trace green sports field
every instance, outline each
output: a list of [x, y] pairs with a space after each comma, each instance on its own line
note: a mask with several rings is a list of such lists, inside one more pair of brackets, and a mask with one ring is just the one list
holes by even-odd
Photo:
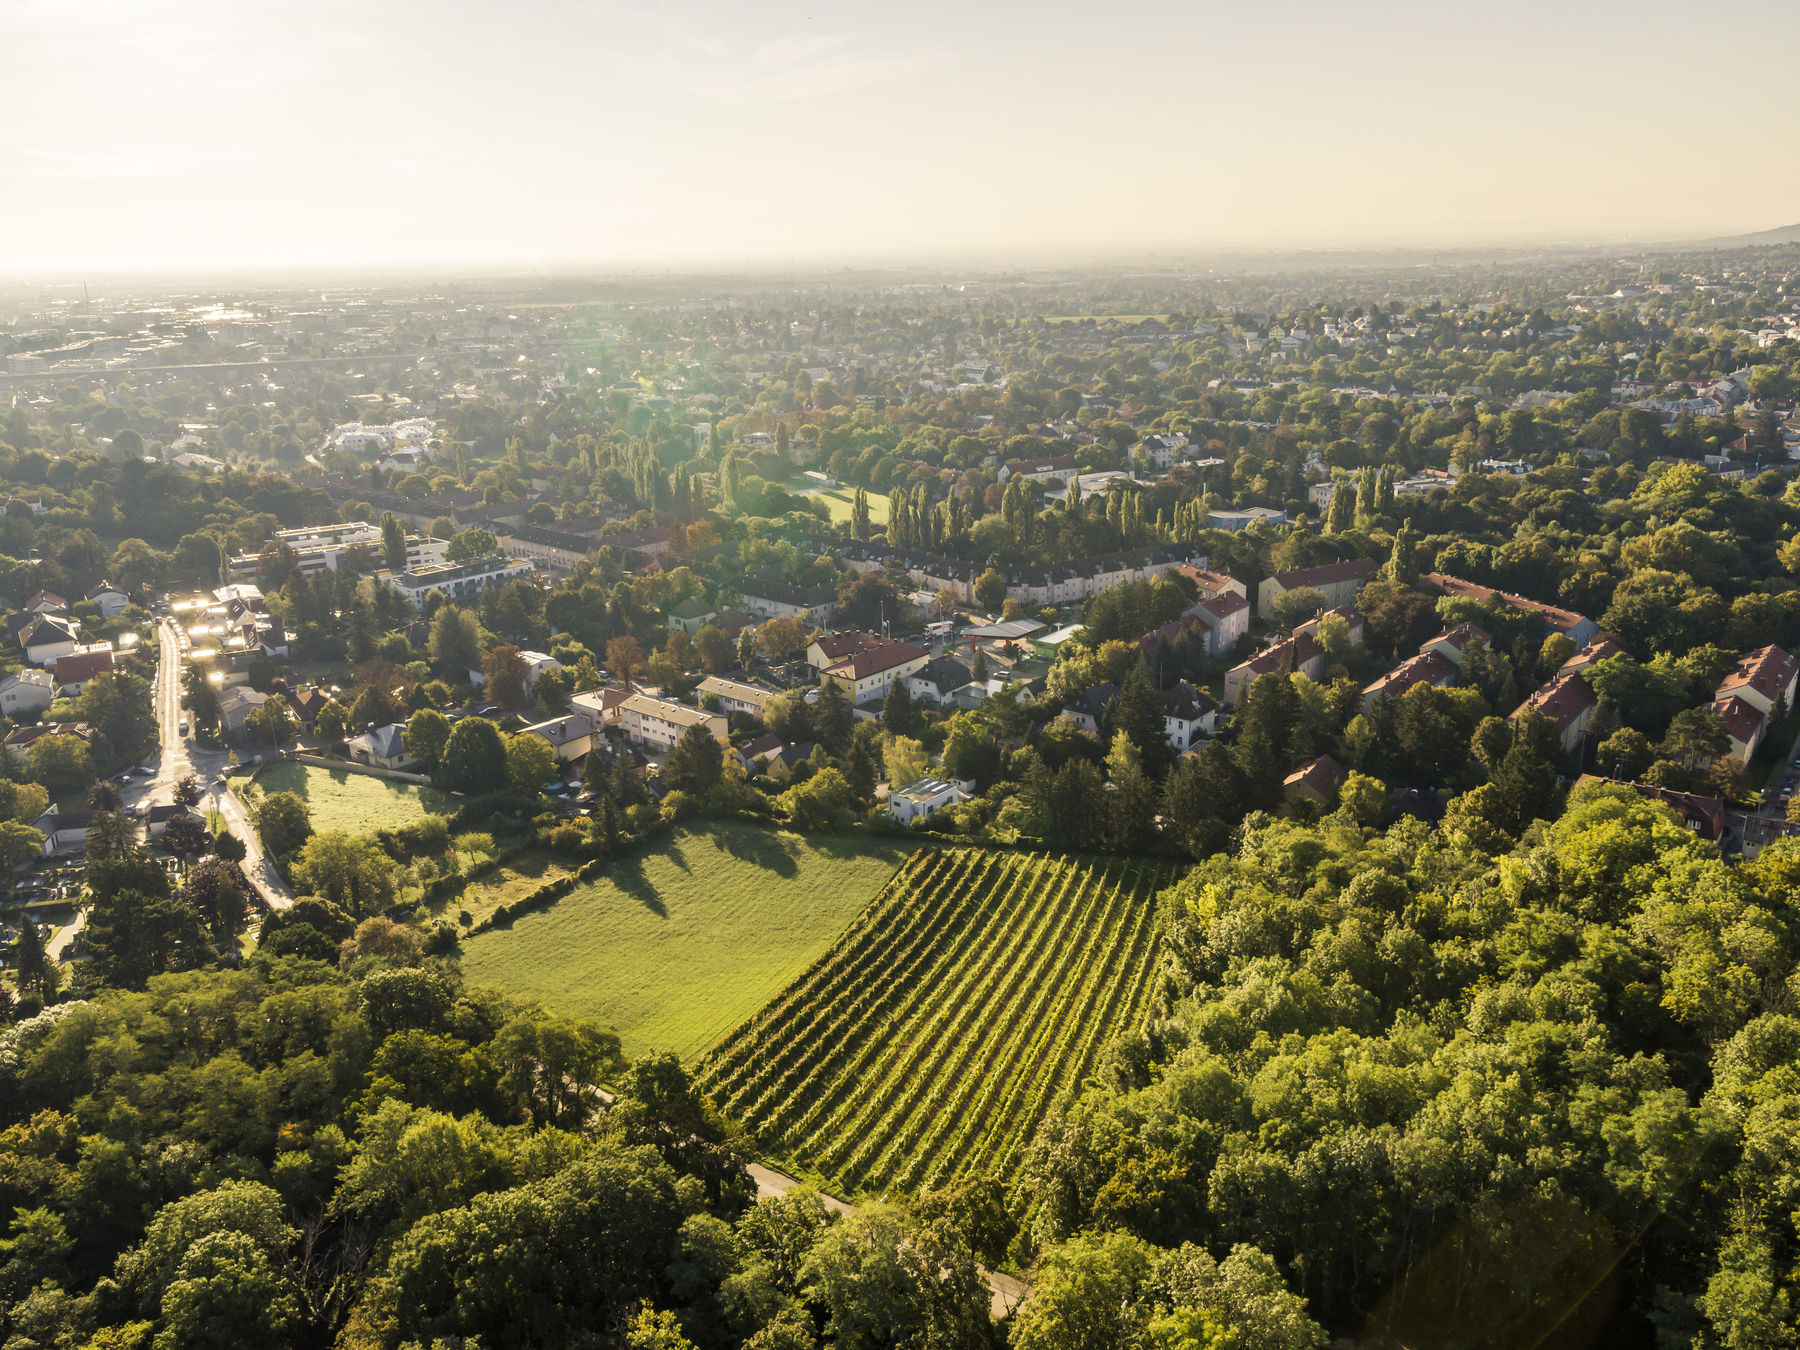
[[666, 1048], [692, 1060], [716, 1043], [821, 955], [881, 888], [913, 846], [901, 841], [806, 836], [747, 825], [722, 822], [677, 832], [652, 849], [610, 867], [603, 879], [466, 943], [461, 966], [470, 984], [494, 986], [567, 1015], [589, 1017], [619, 1032], [627, 1055]]
[[339, 830], [366, 834], [378, 828], [407, 825], [430, 813], [448, 813], [452, 808], [450, 799], [436, 790], [350, 772], [288, 762], [264, 768], [254, 780], [264, 793], [293, 792], [307, 804], [315, 832]]
[[[842, 486], [832, 489], [811, 488], [807, 480], [797, 478], [788, 484], [788, 488], [825, 504], [833, 524], [852, 520], [855, 491], [854, 486]], [[888, 497], [884, 494], [871, 491], [866, 493], [871, 522], [883, 526], [888, 520]]]

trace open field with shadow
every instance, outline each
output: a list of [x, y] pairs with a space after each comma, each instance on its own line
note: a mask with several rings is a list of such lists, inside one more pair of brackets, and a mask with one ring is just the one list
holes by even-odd
[[899, 840], [806, 836], [733, 822], [677, 831], [656, 848], [613, 865], [602, 879], [466, 943], [462, 963], [468, 982], [495, 986], [564, 1014], [592, 1018], [620, 1033], [626, 1054], [666, 1048], [692, 1060], [797, 976], [835, 941], [915, 846]]

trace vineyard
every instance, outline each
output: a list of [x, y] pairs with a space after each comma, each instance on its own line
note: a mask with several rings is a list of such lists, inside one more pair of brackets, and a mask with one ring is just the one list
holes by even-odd
[[1154, 894], [1169, 878], [1160, 869], [1124, 859], [1084, 861], [958, 849], [915, 853], [842, 937], [777, 997], [714, 1049], [702, 1066], [703, 1085], [724, 1112], [744, 1123], [769, 1151], [848, 1190], [927, 1189], [976, 1171], [1010, 1177], [1044, 1115], [1082, 1083], [1107, 1039], [1143, 1020], [1155, 952]]

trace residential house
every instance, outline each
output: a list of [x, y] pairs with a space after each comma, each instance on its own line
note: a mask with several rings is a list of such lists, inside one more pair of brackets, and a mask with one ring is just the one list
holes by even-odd
[[61, 856], [79, 852], [84, 849], [91, 822], [92, 812], [88, 810], [61, 811], [54, 806], [33, 822], [34, 827], [45, 837], [40, 851], [46, 856]]
[[884, 698], [888, 689], [895, 680], [904, 680], [923, 668], [931, 658], [927, 650], [902, 641], [881, 639], [872, 646], [852, 654], [825, 668], [824, 674], [842, 686], [853, 705], [861, 705]]
[[1293, 672], [1315, 682], [1321, 680], [1325, 672], [1327, 661], [1327, 655], [1323, 646], [1312, 633], [1297, 633], [1292, 636], [1293, 654]]
[[1192, 749], [1199, 739], [1214, 732], [1219, 707], [1209, 694], [1182, 680], [1170, 689], [1157, 692], [1154, 699], [1162, 716], [1166, 740], [1178, 753]]
[[1772, 716], [1777, 702], [1783, 703], [1788, 712], [1793, 710], [1797, 675], [1800, 675], [1800, 662], [1779, 647], [1771, 645], [1747, 653], [1739, 659], [1734, 668], [1721, 682], [1715, 692], [1715, 699], [1739, 698], [1767, 716]]
[[302, 725], [310, 729], [315, 725], [319, 713], [331, 700], [331, 695], [325, 690], [315, 685], [306, 687], [289, 696], [290, 707]]
[[1644, 797], [1660, 802], [1671, 809], [1685, 826], [1702, 839], [1715, 843], [1724, 837], [1728, 824], [1725, 804], [1717, 799], [1643, 783], [1631, 783], [1584, 773], [1576, 782], [1576, 787], [1597, 782], [1629, 787]]
[[1600, 634], [1566, 661], [1557, 671], [1558, 675], [1581, 673], [1611, 657], [1625, 654], [1622, 646], [1610, 635]]
[[1591, 723], [1598, 700], [1586, 678], [1578, 672], [1559, 675], [1535, 692], [1511, 714], [1509, 720], [1517, 719], [1530, 709], [1546, 717], [1557, 729], [1560, 744], [1565, 753], [1575, 753]]
[[668, 752], [691, 726], [704, 725], [722, 742], [728, 742], [728, 719], [722, 714], [709, 713], [695, 707], [643, 694], [632, 694], [619, 705], [620, 727], [629, 740], [653, 752]]
[[160, 839], [171, 821], [177, 818], [202, 819], [192, 808], [176, 803], [167, 803], [150, 806], [144, 817], [147, 838], [152, 842]]
[[1274, 602], [1285, 592], [1302, 589], [1316, 590], [1324, 595], [1328, 608], [1353, 603], [1361, 589], [1380, 568], [1377, 560], [1363, 558], [1280, 572], [1266, 578], [1258, 585], [1257, 616], [1267, 621], [1272, 618]]
[[899, 823], [908, 824], [927, 819], [946, 806], [968, 800], [972, 793], [973, 784], [966, 781], [926, 777], [889, 792], [888, 809]]
[[103, 581], [89, 590], [85, 598], [89, 602], [95, 604], [103, 618], [115, 618], [126, 609], [129, 603], [128, 594]]
[[14, 718], [43, 711], [54, 701], [56, 681], [50, 672], [37, 668], [25, 668], [0, 681], [0, 716]]
[[58, 594], [41, 589], [29, 597], [24, 606], [27, 612], [42, 615], [66, 616], [70, 608], [69, 600]]
[[1436, 652], [1461, 670], [1465, 666], [1468, 646], [1478, 641], [1484, 644], [1491, 644], [1491, 635], [1476, 625], [1466, 622], [1439, 633], [1421, 645], [1420, 652]]
[[973, 677], [970, 667], [956, 657], [944, 656], [931, 660], [908, 677], [908, 688], [912, 698], [925, 700], [934, 705], [941, 705], [956, 690], [971, 682]]
[[1308, 636], [1322, 642], [1320, 635], [1324, 619], [1328, 616], [1334, 616], [1344, 621], [1350, 646], [1360, 646], [1364, 644], [1366, 620], [1352, 605], [1344, 605], [1321, 611], [1313, 618], [1295, 627], [1294, 632], [1295, 637]]
[[1194, 582], [1200, 600], [1210, 599], [1228, 592], [1233, 593], [1248, 601], [1248, 586], [1243, 582], [1225, 574], [1208, 570], [1202, 566], [1182, 564], [1172, 570]]
[[415, 761], [406, 752], [403, 742], [404, 724], [392, 723], [381, 726], [371, 726], [362, 733], [349, 739], [346, 745], [352, 760], [372, 767], [393, 770], [402, 770], [413, 765]]
[[764, 760], [781, 749], [782, 741], [778, 735], [769, 733], [748, 742], [736, 751], [747, 776], [753, 776], [763, 771]]
[[586, 718], [578, 713], [571, 713], [524, 727], [518, 734], [537, 736], [551, 746], [559, 762], [571, 762], [591, 752], [593, 732]]
[[740, 712], [756, 718], [762, 718], [766, 702], [776, 691], [754, 684], [709, 675], [696, 687], [696, 693], [703, 696], [710, 695], [718, 700], [719, 709], [727, 715]]
[[53, 667], [58, 696], [66, 697], [78, 696], [94, 676], [114, 670], [115, 655], [109, 643], [80, 647], [67, 655], [58, 658]]
[[809, 627], [827, 624], [835, 612], [837, 602], [835, 592], [825, 587], [801, 587], [790, 585], [777, 579], [760, 577], [745, 580], [740, 608], [759, 621], [776, 618], [794, 619]]
[[219, 698], [220, 719], [223, 730], [227, 735], [234, 736], [240, 734], [249, 715], [266, 701], [269, 695], [254, 690], [245, 685], [235, 685], [224, 689]]
[[997, 482], [1006, 483], [1015, 478], [1041, 482], [1053, 480], [1064, 481], [1080, 472], [1074, 456], [1052, 456], [1033, 459], [1019, 459], [1006, 462], [996, 474]]
[[565, 668], [561, 662], [543, 652], [526, 649], [520, 651], [519, 656], [526, 666], [524, 684], [528, 693], [535, 690], [538, 680], [546, 673], [561, 671]]
[[1295, 643], [1291, 637], [1274, 643], [1226, 672], [1223, 688], [1224, 707], [1235, 708], [1250, 685], [1264, 674], [1288, 674], [1293, 670]]
[[562, 528], [521, 523], [495, 530], [496, 542], [507, 558], [529, 562], [547, 570], [567, 573], [595, 551], [597, 544], [593, 538]]
[[48, 616], [40, 616], [20, 633], [18, 640], [28, 663], [40, 666], [49, 666], [62, 657], [72, 654], [80, 646], [79, 626], [72, 621]]
[[1481, 604], [1500, 603], [1521, 611], [1538, 615], [1551, 631], [1561, 633], [1570, 638], [1579, 647], [1583, 647], [1599, 635], [1599, 627], [1591, 620], [1572, 611], [1534, 601], [1445, 574], [1433, 572], [1421, 577], [1421, 586], [1445, 595], [1472, 600]]
[[573, 694], [569, 701], [572, 712], [586, 721], [592, 734], [598, 735], [607, 728], [619, 726], [621, 720], [620, 709], [626, 700], [632, 696], [632, 690], [620, 687], [605, 687]]
[[716, 616], [717, 608], [702, 598], [696, 597], [684, 601], [668, 610], [666, 615], [670, 631], [678, 630], [692, 635]]
[[80, 740], [84, 743], [91, 743], [93, 731], [90, 725], [84, 722], [69, 723], [39, 723], [16, 728], [6, 734], [2, 743], [16, 751], [27, 751], [42, 737], [52, 735], [69, 736]]
[[870, 649], [883, 640], [876, 635], [854, 630], [835, 633], [821, 633], [813, 638], [806, 649], [805, 658], [808, 665], [821, 672], [854, 654]]
[[1763, 712], [1740, 696], [1735, 695], [1717, 700], [1706, 706], [1719, 716], [1730, 742], [1730, 747], [1726, 756], [1740, 771], [1747, 770], [1766, 732], [1768, 719]]
[[1223, 590], [1184, 611], [1205, 629], [1206, 654], [1210, 657], [1217, 658], [1235, 650], [1239, 641], [1247, 634], [1251, 608], [1247, 599], [1239, 591]]
[[802, 761], [811, 759], [817, 747], [814, 741], [787, 742], [757, 757], [758, 772], [777, 781], [786, 781]]
[[1290, 803], [1307, 802], [1319, 807], [1328, 806], [1347, 777], [1347, 770], [1328, 753], [1288, 775], [1283, 782], [1283, 797]]
[[1061, 719], [1090, 734], [1099, 735], [1103, 722], [1118, 696], [1118, 687], [1110, 682], [1104, 682], [1086, 689], [1068, 702], [1060, 715]]
[[1400, 698], [1413, 687], [1422, 684], [1443, 687], [1454, 683], [1459, 673], [1459, 667], [1437, 651], [1424, 651], [1402, 663], [1364, 688], [1361, 705], [1366, 711], [1380, 697]]
[[376, 575], [376, 580], [408, 598], [415, 604], [422, 604], [428, 595], [436, 593], [448, 600], [463, 603], [473, 600], [488, 588], [511, 580], [536, 576], [536, 569], [531, 562], [495, 556], [460, 564], [446, 564], [399, 572], [380, 571]]

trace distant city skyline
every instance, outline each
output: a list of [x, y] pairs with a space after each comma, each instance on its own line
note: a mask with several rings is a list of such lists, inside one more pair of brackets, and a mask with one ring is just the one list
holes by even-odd
[[715, 268], [972, 259], [1026, 263], [1224, 250], [1664, 241], [1745, 233], [1800, 223], [1800, 127], [1780, 81], [1730, 75], [1729, 42], [1789, 51], [1800, 37], [1800, 7], [1783, 0], [1716, 0], [1701, 13], [1676, 2], [1371, 3], [1026, 5], [619, 4], [590, 0], [487, 4], [297, 0], [267, 8], [207, 0], [0, 0], [0, 45], [10, 57], [0, 92], [0, 282], [151, 273], [354, 268], [565, 270], [587, 267]]

